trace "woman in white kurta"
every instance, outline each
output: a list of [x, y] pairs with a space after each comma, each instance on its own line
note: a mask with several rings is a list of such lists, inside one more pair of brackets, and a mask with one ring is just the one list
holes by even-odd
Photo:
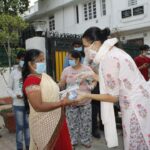
[[[119, 100], [120, 105], [122, 114], [122, 122], [124, 141], [124, 150], [150, 150], [150, 88], [148, 84], [143, 77], [136, 66], [132, 58], [126, 53], [122, 50], [114, 46], [117, 40], [115, 39], [107, 39], [107, 37], [110, 33], [108, 29], [101, 30], [98, 28], [94, 27], [88, 29], [83, 35], [82, 41], [84, 46], [89, 48], [90, 50], [94, 50], [98, 53], [94, 59], [94, 62], [99, 64], [99, 75], [100, 85], [101, 89], [100, 90], [101, 94], [95, 94], [79, 93], [79, 99], [89, 98], [101, 101], [108, 102], [115, 102]], [[93, 40], [92, 36], [93, 35], [98, 38]]]

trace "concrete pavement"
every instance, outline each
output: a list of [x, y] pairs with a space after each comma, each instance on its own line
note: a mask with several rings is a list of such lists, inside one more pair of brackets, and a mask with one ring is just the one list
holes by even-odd
[[[118, 147], [109, 149], [107, 148], [104, 136], [104, 134], [105, 133], [101, 132], [101, 139], [99, 139], [93, 138], [93, 140], [92, 147], [87, 149], [88, 148], [82, 147], [84, 146], [79, 145], [74, 149], [77, 150], [123, 150], [122, 132], [121, 130], [118, 130], [119, 144], [119, 146]], [[15, 139], [15, 134], [13, 133], [9, 133], [7, 129], [6, 128], [2, 128], [1, 130], [0, 128], [0, 135], [2, 135], [2, 137], [0, 139], [0, 150], [16, 150]], [[3, 123], [2, 124], [2, 119], [0, 116], [0, 121], [2, 125]]]

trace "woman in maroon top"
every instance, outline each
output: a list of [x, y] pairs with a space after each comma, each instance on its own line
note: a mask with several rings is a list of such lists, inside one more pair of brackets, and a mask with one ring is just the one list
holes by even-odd
[[140, 47], [141, 53], [139, 56], [137, 56], [134, 60], [141, 73], [147, 82], [149, 80], [148, 71], [149, 66], [150, 68], [150, 58], [146, 56], [147, 52], [148, 52], [149, 46], [148, 45], [144, 45]]
[[66, 119], [64, 115], [63, 107], [67, 105], [69, 105], [73, 103], [66, 99], [59, 101], [59, 89], [56, 83], [52, 79], [51, 77], [44, 73], [42, 73], [46, 70], [46, 66], [44, 62], [44, 55], [41, 51], [37, 50], [29, 50], [26, 54], [24, 61], [23, 71], [22, 72], [24, 85], [23, 83], [23, 88], [25, 95], [28, 100], [26, 103], [30, 102], [29, 103], [30, 109], [29, 119], [31, 139], [30, 142], [30, 150], [34, 150], [37, 149], [42, 150], [46, 149], [51, 150], [72, 150], [72, 148], [69, 134], [67, 125], [66, 124]]

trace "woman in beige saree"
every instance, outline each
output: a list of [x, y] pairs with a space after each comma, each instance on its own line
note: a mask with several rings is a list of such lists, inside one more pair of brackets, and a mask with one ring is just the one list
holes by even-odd
[[44, 55], [41, 51], [35, 50], [29, 50], [26, 55], [25, 57], [23, 71], [23, 81], [24, 79], [23, 89], [27, 98], [29, 102], [30, 111], [29, 118], [30, 134], [31, 138], [30, 145], [30, 150], [71, 150], [72, 148], [70, 140], [70, 138], [63, 109], [64, 106], [72, 104], [72, 102], [71, 102], [66, 99], [59, 101], [59, 88], [52, 78], [45, 73], [42, 72], [44, 72], [46, 67], [44, 61]]

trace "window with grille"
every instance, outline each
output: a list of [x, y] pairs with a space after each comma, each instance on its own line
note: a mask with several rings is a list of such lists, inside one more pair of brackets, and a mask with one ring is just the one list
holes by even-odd
[[106, 14], [106, 0], [101, 0], [101, 12], [102, 16], [105, 16]]
[[50, 16], [52, 17], [49, 17], [49, 30], [51, 31], [55, 30], [55, 20], [54, 16]]
[[95, 0], [93, 1], [89, 1], [89, 2], [84, 4], [83, 6], [84, 12], [84, 20], [90, 20], [97, 17], [96, 6], [96, 1]]
[[128, 0], [128, 6], [130, 6], [137, 5], [137, 0]]
[[78, 25], [79, 21], [79, 12], [78, 5], [76, 5], [76, 22]]

